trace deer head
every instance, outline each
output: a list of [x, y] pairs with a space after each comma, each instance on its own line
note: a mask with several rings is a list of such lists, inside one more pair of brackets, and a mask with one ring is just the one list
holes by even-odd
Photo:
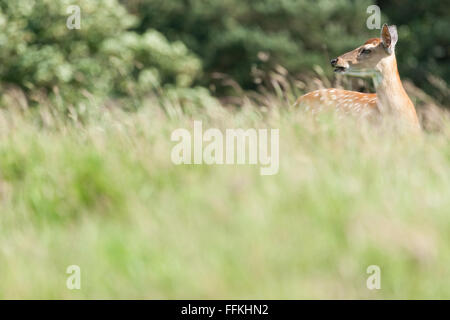
[[394, 49], [398, 39], [396, 26], [390, 26], [384, 24], [381, 31], [381, 38], [372, 38], [367, 41], [361, 46], [336, 58], [331, 60], [331, 64], [335, 69], [333, 70], [337, 73], [358, 76], [372, 76], [376, 84], [375, 78], [379, 78], [381, 70], [380, 65], [384, 60], [396, 55], [395, 54]]

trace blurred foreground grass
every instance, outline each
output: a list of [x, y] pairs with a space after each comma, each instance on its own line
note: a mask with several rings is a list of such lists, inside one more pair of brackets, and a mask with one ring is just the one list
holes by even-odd
[[[61, 122], [40, 108], [42, 122], [27, 114], [1, 110], [0, 118], [0, 298], [288, 298], [450, 298], [450, 121], [439, 132], [413, 136], [397, 134], [386, 129], [359, 127], [350, 122], [339, 125], [327, 117], [314, 124], [300, 113], [284, 108], [261, 111], [249, 106], [238, 112], [215, 108], [185, 116], [167, 117], [161, 110], [148, 104], [135, 113], [126, 113], [116, 109], [102, 110], [96, 119], [82, 124], [78, 121]], [[170, 159], [172, 130], [182, 127], [191, 128], [193, 119], [203, 120], [203, 127], [234, 128], [271, 127], [280, 129], [280, 170], [276, 176], [259, 176], [259, 166], [174, 166]], [[72, 264], [81, 266], [81, 290], [67, 290], [65, 269]], [[370, 291], [366, 287], [366, 267], [377, 264], [381, 269], [381, 290]]]

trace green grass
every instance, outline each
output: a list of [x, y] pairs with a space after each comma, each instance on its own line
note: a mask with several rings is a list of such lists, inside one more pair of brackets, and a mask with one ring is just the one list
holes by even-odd
[[[250, 106], [239, 112], [212, 109], [169, 119], [157, 107], [145, 106], [136, 113], [105, 111], [92, 121], [65, 123], [55, 119], [44, 125], [34, 117], [1, 111], [0, 119], [0, 298], [267, 298], [445, 298], [450, 299], [450, 122], [440, 132], [417, 135], [400, 134], [388, 129], [355, 126], [351, 121], [339, 125], [325, 117], [314, 123], [300, 113], [283, 109], [260, 112]], [[170, 133], [178, 127], [191, 128], [193, 119], [203, 119], [203, 127], [234, 128], [271, 127], [280, 129], [280, 170], [276, 176], [260, 176], [258, 166], [241, 166], [173, 165], [170, 159], [171, 148]], [[66, 268], [73, 264], [81, 266], [81, 290], [66, 289]], [[381, 269], [381, 290], [366, 289], [366, 267], [377, 264]]]

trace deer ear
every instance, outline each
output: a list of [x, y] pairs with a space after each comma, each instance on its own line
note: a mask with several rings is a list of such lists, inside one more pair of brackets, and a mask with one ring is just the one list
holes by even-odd
[[385, 23], [382, 28], [381, 35], [382, 42], [384, 47], [390, 55], [393, 51], [398, 40], [398, 38], [397, 29], [395, 25], [389, 26]]

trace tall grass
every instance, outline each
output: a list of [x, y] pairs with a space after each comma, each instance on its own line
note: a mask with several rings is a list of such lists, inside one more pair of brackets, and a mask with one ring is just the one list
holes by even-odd
[[[397, 133], [387, 127], [371, 127], [325, 115], [315, 121], [292, 109], [284, 98], [265, 95], [265, 106], [244, 98], [241, 111], [213, 105], [180, 113], [176, 104], [162, 110], [150, 100], [135, 113], [126, 113], [115, 107], [101, 109], [81, 122], [75, 114], [69, 119], [59, 117], [43, 107], [37, 111], [1, 110], [0, 116], [0, 298], [365, 298], [450, 298], [450, 121], [443, 116], [439, 131], [413, 135]], [[171, 148], [170, 133], [177, 128], [191, 128], [194, 119], [203, 121], [204, 128], [280, 128], [280, 170], [276, 176], [260, 176], [258, 166], [241, 166], [174, 165], [170, 159]], [[381, 289], [371, 291], [366, 288], [366, 267], [377, 264], [381, 269]], [[66, 289], [66, 268], [73, 264], [81, 266], [81, 290]]]

